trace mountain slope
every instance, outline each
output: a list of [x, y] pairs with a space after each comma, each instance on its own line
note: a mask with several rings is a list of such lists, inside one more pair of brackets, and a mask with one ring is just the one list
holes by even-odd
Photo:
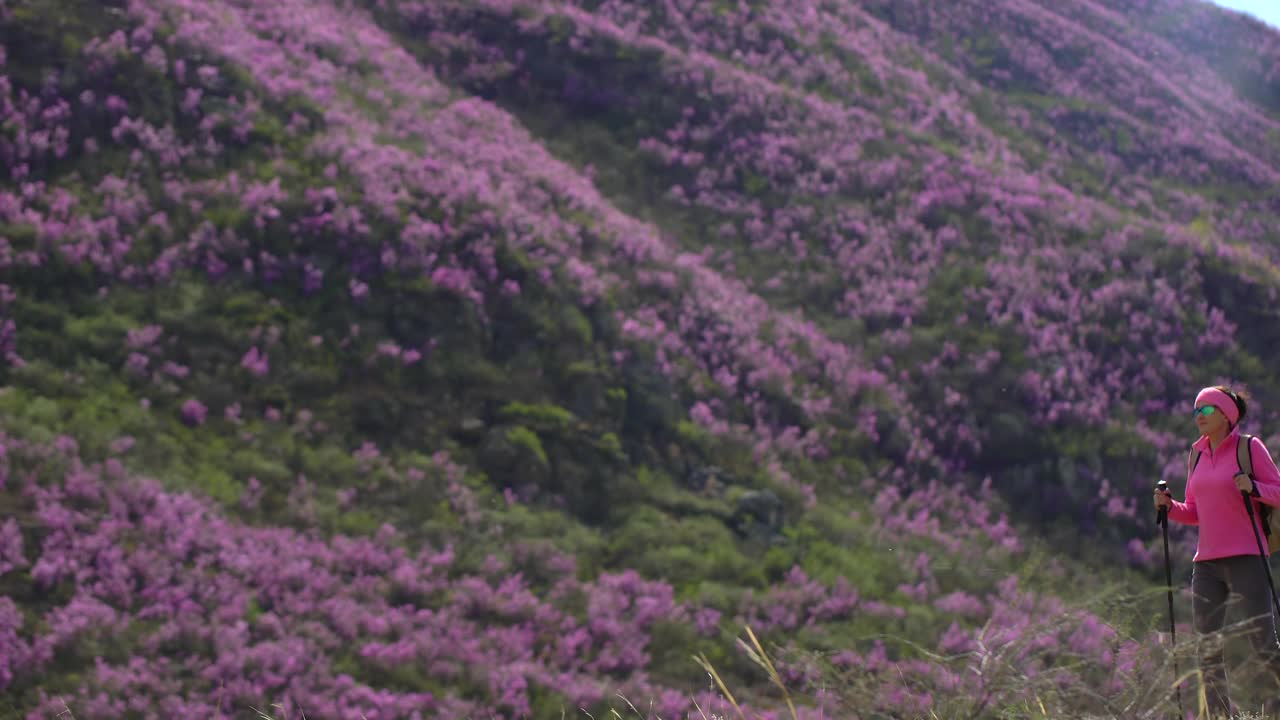
[[[1264, 429], [1274, 420], [1270, 300], [1274, 300], [1276, 121], [1264, 73], [1268, 34], [1237, 56], [1217, 39], [1181, 53], [1175, 23], [1150, 32], [1146, 6], [906, 3], [349, 2], [132, 0], [126, 3], [3, 3], [0, 60], [0, 300], [3, 304], [3, 486], [0, 490], [0, 683], [12, 712], [96, 716], [245, 714], [274, 703], [311, 717], [555, 717], [583, 706], [599, 716], [622, 694], [665, 718], [724, 703], [701, 683], [690, 654], [705, 652], [749, 705], [777, 705], [776, 692], [732, 642], [744, 624], [787, 651], [780, 669], [799, 692], [823, 684], [807, 650], [865, 676], [856, 694], [819, 694], [801, 715], [921, 713], [941, 695], [1012, 707], [1035, 699], [1069, 712], [1106, 712], [1162, 667], [1151, 615], [1082, 610], [1097, 578], [1130, 587], [1153, 583], [1145, 495], [1158, 475], [1177, 483], [1188, 393], [1209, 381], [1245, 379], [1260, 397]], [[1009, 688], [965, 671], [980, 647], [1048, 683]], [[1046, 540], [1086, 531], [1094, 544], [1048, 562]], [[1082, 627], [1106, 642], [1070, 641]]]
[[[891, 382], [910, 377], [905, 387], [925, 389], [912, 401], [933, 417], [911, 418], [916, 448], [937, 448], [944, 462], [1008, 470], [1008, 457], [978, 451], [997, 412], [1013, 412], [995, 436], [1072, 419], [1071, 433], [1112, 411], [1117, 426], [1133, 427], [1140, 415], [1182, 402], [1191, 367], [1221, 373], [1235, 319], [1259, 327], [1266, 310], [1225, 294], [1219, 274], [1256, 284], [1232, 258], [1274, 254], [1265, 227], [1274, 214], [1194, 195], [1199, 215], [1137, 212], [1165, 179], [1140, 170], [1163, 166], [1171, 184], [1195, 180], [1159, 146], [1133, 148], [1142, 161], [1133, 184], [1113, 186], [1105, 144], [1085, 156], [1034, 118], [1064, 115], [1074, 106], [1120, 99], [1092, 89], [1075, 98], [983, 88], [851, 4], [815, 4], [810, 12], [756, 7], [716, 24], [692, 11], [648, 19], [641, 5], [603, 4], [590, 16], [574, 5], [442, 4], [391, 3], [407, 36], [425, 38], [423, 56], [433, 60], [432, 48], [470, 47], [451, 68], [462, 85], [502, 102], [548, 135], [548, 143], [590, 168], [617, 203], [651, 215], [697, 250], [706, 247], [775, 306], [795, 308], [881, 363]], [[1000, 410], [937, 410], [952, 377], [926, 360], [944, 354], [948, 340], [960, 358], [952, 391], [989, 376], [1015, 403], [979, 391], [959, 394], [976, 402], [994, 399]], [[856, 45], [872, 58], [854, 70], [892, 66], [876, 51], [905, 46], [923, 71], [894, 70], [909, 79], [876, 81], [885, 99], [868, 98], [856, 73], [839, 64]], [[843, 92], [835, 99], [814, 79], [784, 75], [791, 68], [828, 68]], [[747, 55], [750, 41], [717, 37], [736, 28], [760, 45], [770, 36], [775, 55]], [[1137, 124], [1123, 131], [1149, 144], [1164, 140]], [[859, 27], [881, 30], [877, 46], [860, 45]], [[1246, 211], [1256, 234], [1248, 235], [1230, 220]], [[1024, 27], [993, 24], [991, 31], [1022, 38]], [[744, 61], [704, 52], [702, 48], [732, 48]], [[1009, 445], [1035, 448], [1035, 438], [1019, 437]], [[1149, 404], [1109, 401], [1121, 393]], [[690, 38], [698, 39], [697, 53], [679, 49]], [[630, 93], [607, 96], [624, 79]], [[511, 12], [537, 18], [512, 23]], [[1243, 348], [1264, 357], [1260, 343]], [[558, 130], [546, 117], [568, 120]], [[747, 75], [740, 65], [764, 69]]]

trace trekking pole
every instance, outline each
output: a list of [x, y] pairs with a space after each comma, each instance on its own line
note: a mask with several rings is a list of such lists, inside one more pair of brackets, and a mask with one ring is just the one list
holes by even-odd
[[[1171, 563], [1169, 549], [1168, 518], [1168, 508], [1162, 506], [1158, 512], [1157, 522], [1162, 529], [1164, 557], [1166, 574], [1168, 608], [1171, 637], [1171, 654], [1173, 655], [1175, 682], [1175, 691], [1180, 718], [1185, 716], [1180, 694], [1180, 686], [1181, 682], [1176, 653], [1176, 628], [1174, 616], [1174, 608]], [[1168, 496], [1167, 481], [1161, 479], [1156, 486], [1157, 491]]]
[[[1259, 556], [1267, 578], [1272, 601], [1277, 613], [1277, 617], [1280, 617], [1280, 599], [1278, 599], [1271, 573], [1267, 555], [1264, 549], [1256, 523], [1252, 500], [1248, 492], [1240, 491], [1242, 495], [1259, 552]], [[1276, 642], [1280, 643], [1279, 635]], [[1275, 621], [1272, 623], [1274, 629]]]

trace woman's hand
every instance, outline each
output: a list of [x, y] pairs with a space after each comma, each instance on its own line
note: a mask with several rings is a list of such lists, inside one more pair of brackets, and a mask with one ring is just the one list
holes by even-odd
[[1168, 493], [1157, 490], [1153, 493], [1154, 505], [1157, 510], [1171, 508], [1173, 503], [1172, 497]]
[[1250, 495], [1254, 488], [1254, 484], [1251, 478], [1247, 475], [1241, 473], [1234, 476], [1235, 484], [1240, 491]]

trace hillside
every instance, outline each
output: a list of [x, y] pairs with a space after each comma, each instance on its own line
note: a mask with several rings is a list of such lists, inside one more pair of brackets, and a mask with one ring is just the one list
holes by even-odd
[[[1000, 712], [1141, 717], [1164, 708], [1163, 572], [1147, 497], [1160, 477], [1181, 492], [1192, 392], [1222, 380], [1250, 388], [1257, 399], [1248, 428], [1268, 439], [1280, 416], [1276, 302], [1280, 284], [1280, 34], [1246, 18], [1193, 1], [769, 0], [653, 3], [616, 0], [64, 0], [0, 0], [0, 704], [0, 717], [257, 717], [254, 708], [292, 718], [557, 718], [580, 713], [682, 718], [733, 711], [692, 656], [704, 655], [744, 705], [789, 718], [781, 692], [736, 641], [748, 625], [774, 657], [799, 717], [1001, 716]], [[1177, 534], [1181, 574], [1195, 537]]]

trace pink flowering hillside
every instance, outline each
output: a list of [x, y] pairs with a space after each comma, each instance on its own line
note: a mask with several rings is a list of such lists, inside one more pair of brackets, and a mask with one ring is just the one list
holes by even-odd
[[[0, 0], [0, 717], [418, 719], [632, 717], [682, 720], [738, 713], [695, 656], [713, 668], [745, 711], [763, 718], [903, 718], [930, 713], [1150, 717], [1167, 710], [1168, 648], [1153, 590], [1164, 582], [1147, 497], [1161, 477], [1180, 492], [1193, 391], [1219, 381], [1248, 387], [1257, 399], [1247, 428], [1267, 439], [1280, 416], [1280, 322], [1280, 33], [1197, 0], [670, 0]], [[747, 626], [774, 658], [773, 676], [753, 658]], [[1184, 563], [1193, 535], [1174, 534]]]

